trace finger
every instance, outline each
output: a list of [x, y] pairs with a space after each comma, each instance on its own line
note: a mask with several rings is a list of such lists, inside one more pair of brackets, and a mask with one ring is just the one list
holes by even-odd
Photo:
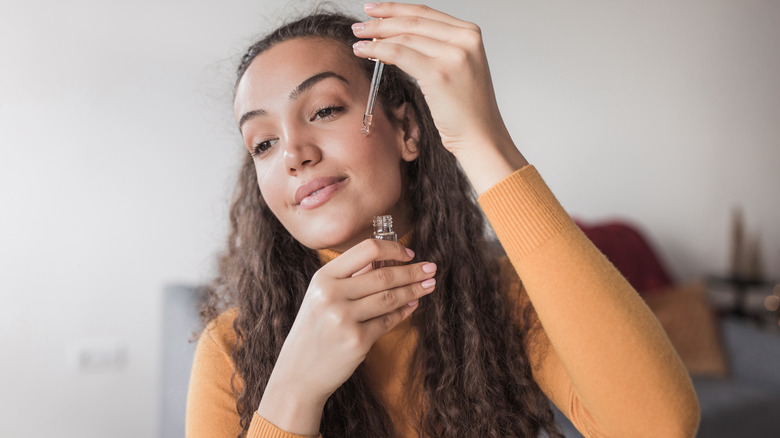
[[430, 63], [432, 59], [438, 58], [442, 60], [454, 59], [459, 60], [462, 56], [466, 56], [465, 50], [459, 46], [431, 38], [415, 35], [401, 35], [375, 41], [365, 41], [366, 45], [357, 43], [352, 47], [359, 47], [362, 54], [355, 53], [360, 56], [380, 59], [387, 64], [401, 65], [405, 66], [414, 62], [426, 61]]
[[406, 304], [390, 312], [369, 320], [362, 323], [364, 326], [366, 335], [372, 344], [380, 337], [391, 330], [408, 317], [417, 309], [419, 304], [416, 300], [414, 303]]
[[[413, 251], [396, 242], [374, 239], [366, 239], [348, 250], [338, 257], [323, 267], [322, 271], [335, 278], [348, 278], [360, 271], [373, 261], [384, 260], [394, 260], [402, 262], [408, 262], [412, 260], [414, 256]], [[357, 278], [364, 277], [362, 275], [355, 277]]]
[[[439, 74], [432, 76], [438, 79], [443, 74], [454, 71], [449, 67], [441, 67], [433, 69], [434, 58], [426, 55], [408, 46], [398, 44], [394, 44], [385, 42], [360, 41], [352, 45], [355, 55], [364, 58], [378, 59], [389, 65], [395, 65], [417, 80], [422, 88], [427, 77], [431, 77], [431, 73], [437, 72]], [[442, 57], [442, 60], [447, 61], [451, 59], [459, 59], [450, 57]]]
[[416, 78], [418, 77], [413, 70], [415, 70], [415, 66], [421, 66], [430, 65], [431, 61], [429, 57], [407, 46], [403, 46], [399, 44], [383, 44], [380, 46], [377, 41], [359, 41], [353, 44], [353, 51], [355, 55], [364, 58], [379, 59], [386, 64], [391, 65], [396, 65], [409, 74]]
[[351, 277], [354, 277], [369, 272], [373, 269], [371, 262], [364, 267], [358, 271], [351, 275]]
[[407, 304], [412, 303], [429, 294], [434, 291], [436, 282], [434, 278], [428, 278], [428, 279], [402, 287], [385, 290], [368, 296], [353, 303], [353, 315], [356, 320], [365, 322], [390, 312]]
[[372, 20], [360, 23], [356, 23], [352, 26], [353, 32], [356, 36], [367, 39], [380, 38], [388, 38], [401, 35], [418, 35], [442, 41], [458, 41], [480, 36], [480, 32], [473, 30], [451, 25], [440, 21], [427, 19], [419, 17], [399, 17], [386, 20]]
[[377, 18], [386, 18], [404, 16], [414, 16], [426, 18], [443, 22], [455, 26], [468, 28], [477, 26], [472, 23], [457, 18], [424, 5], [420, 5], [389, 2], [378, 3], [380, 4], [372, 3], [366, 4], [364, 8], [365, 12], [370, 16]]
[[345, 294], [348, 299], [357, 300], [380, 292], [402, 287], [423, 281], [432, 277], [436, 274], [437, 266], [433, 263], [421, 262], [419, 263], [401, 266], [390, 267], [374, 270], [365, 274], [348, 279], [344, 284], [344, 289], [350, 291]]

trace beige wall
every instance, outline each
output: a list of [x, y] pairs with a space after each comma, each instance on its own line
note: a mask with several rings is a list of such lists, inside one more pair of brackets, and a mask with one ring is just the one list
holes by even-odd
[[[199, 283], [207, 279], [224, 234], [227, 201], [239, 148], [229, 108], [233, 65], [246, 44], [282, 11], [294, 10], [280, 1], [200, 2], [185, 1], [120, 3], [80, 0], [9, 4], [0, 15], [0, 219], [0, 347], [4, 351], [0, 363], [0, 436], [126, 437], [155, 436], [158, 424], [161, 288], [171, 282]], [[722, 270], [727, 264], [729, 211], [737, 202], [744, 207], [749, 228], [762, 232], [767, 269], [780, 278], [780, 51], [780, 2], [732, 0], [635, 2], [524, 1], [482, 2], [476, 11], [471, 1], [430, 2], [482, 25], [503, 114], [519, 147], [540, 170], [571, 214], [590, 220], [620, 216], [637, 222], [647, 231], [680, 280]], [[127, 353], [125, 366], [117, 370], [78, 371], [73, 355], [86, 345], [115, 346]]]

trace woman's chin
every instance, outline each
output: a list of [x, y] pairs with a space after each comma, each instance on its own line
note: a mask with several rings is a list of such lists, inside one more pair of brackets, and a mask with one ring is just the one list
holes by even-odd
[[319, 233], [315, 236], [302, 236], [298, 240], [305, 246], [314, 250], [321, 250], [328, 249], [343, 252], [360, 242], [371, 237], [370, 227], [355, 233], [346, 232], [342, 229], [331, 232], [323, 232]]

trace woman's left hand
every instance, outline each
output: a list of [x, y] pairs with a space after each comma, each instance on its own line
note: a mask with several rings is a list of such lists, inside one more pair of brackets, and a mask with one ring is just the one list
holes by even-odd
[[366, 4], [366, 13], [383, 20], [373, 20], [353, 26], [354, 34], [359, 37], [378, 41], [361, 41], [354, 46], [355, 55], [365, 58], [377, 58], [388, 64], [394, 64], [416, 79], [426, 99], [445, 147], [462, 162], [486, 153], [485, 148], [495, 147], [517, 167], [526, 163], [514, 146], [501, 117], [497, 104], [479, 27], [423, 5], [413, 5], [396, 3]]

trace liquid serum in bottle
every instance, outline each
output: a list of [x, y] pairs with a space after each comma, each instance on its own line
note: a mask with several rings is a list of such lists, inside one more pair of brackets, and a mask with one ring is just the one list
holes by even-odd
[[[375, 216], [373, 220], [374, 230], [371, 238], [382, 240], [388, 240], [397, 242], [397, 235], [393, 230], [392, 216], [388, 215], [384, 215], [380, 216]], [[372, 261], [372, 269], [378, 269], [384, 267], [395, 266], [399, 264], [393, 260]]]

